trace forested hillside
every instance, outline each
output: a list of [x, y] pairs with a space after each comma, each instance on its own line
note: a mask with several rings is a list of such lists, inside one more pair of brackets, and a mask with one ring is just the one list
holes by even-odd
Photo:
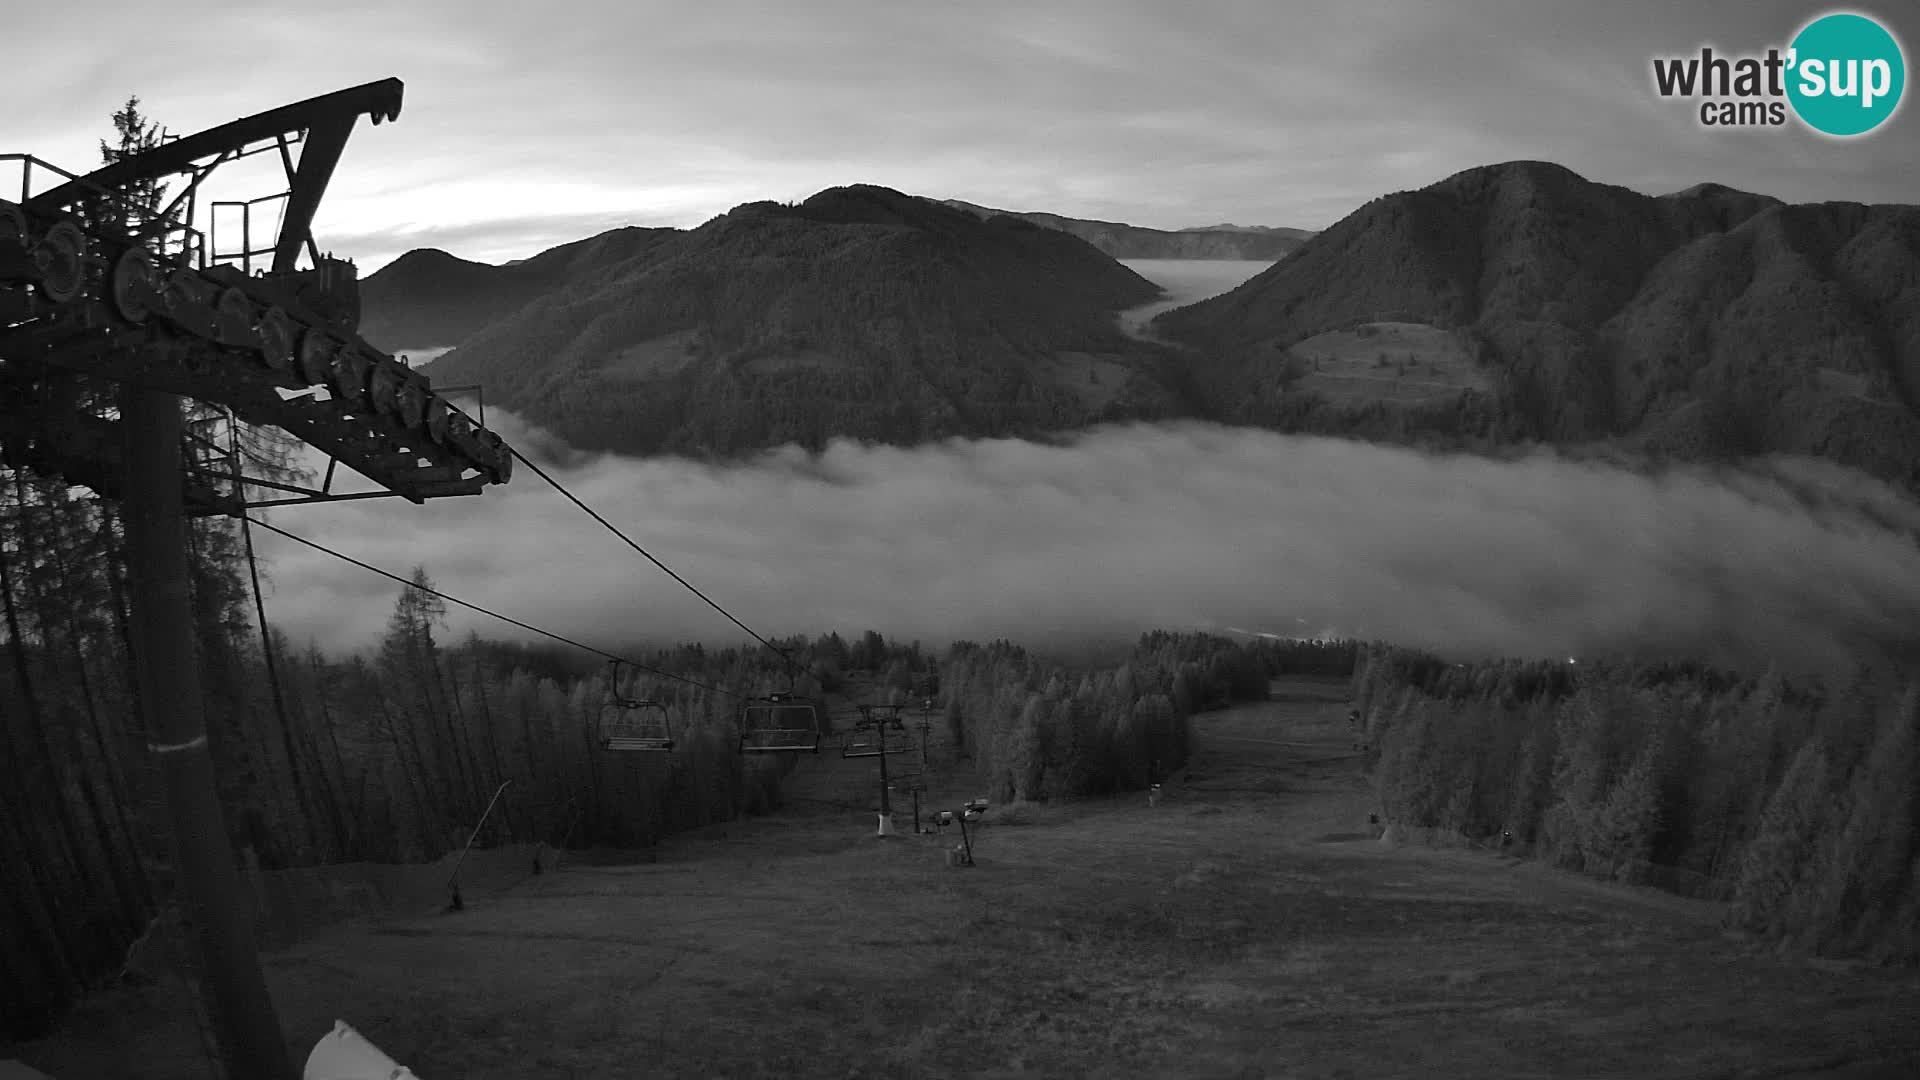
[[[210, 740], [233, 848], [244, 862], [267, 870], [348, 862], [422, 862], [459, 849], [499, 785], [512, 782], [481, 842], [646, 848], [672, 832], [776, 809], [792, 758], [737, 753], [742, 699], [789, 686], [787, 669], [767, 650], [680, 648], [632, 658], [662, 674], [623, 669], [622, 695], [662, 700], [676, 728], [677, 748], [648, 762], [599, 750], [596, 729], [610, 694], [608, 666], [576, 649], [442, 639], [444, 606], [422, 571], [396, 598], [386, 633], [364, 656], [327, 656], [260, 629], [243, 537], [232, 522], [200, 519], [193, 527], [193, 594]], [[131, 947], [175, 896], [168, 820], [131, 691], [121, 525], [107, 507], [73, 496], [64, 485], [0, 473], [0, 599], [7, 641], [0, 669], [0, 875], [10, 886], [0, 897], [1, 1030], [23, 1037], [42, 1030], [77, 996], [115, 980]], [[1150, 634], [1118, 667], [1072, 669], [1005, 642], [926, 651], [870, 631], [850, 641], [835, 634], [777, 642], [801, 668], [792, 688], [831, 705], [936, 698], [930, 756], [1003, 800], [1068, 798], [1139, 788], [1182, 765], [1186, 716], [1196, 709], [1264, 696], [1270, 673], [1351, 668], [1352, 648], [1253, 646], [1215, 638]]]
[[1600, 877], [1729, 902], [1732, 926], [1829, 952], [1911, 964], [1920, 961], [1920, 682], [1864, 672], [1844, 687], [1789, 683], [1775, 675], [1745, 676], [1685, 665], [1650, 667], [1587, 662], [1450, 664], [1431, 655], [1377, 646], [1364, 652], [1354, 678], [1385, 821], [1496, 844], [1510, 833], [1509, 850]]
[[1167, 231], [1114, 222], [1071, 218], [1049, 213], [1000, 210], [958, 200], [942, 200], [943, 205], [964, 210], [984, 219], [999, 216], [1013, 217], [1079, 237], [1115, 259], [1182, 259], [1279, 260], [1314, 234], [1305, 230], [1271, 227], [1245, 227], [1226, 224]]
[[582, 447], [645, 454], [729, 455], [790, 442], [817, 448], [836, 435], [908, 444], [952, 436], [1040, 435], [1111, 419], [1175, 416], [1188, 411], [1167, 351], [1121, 334], [1113, 313], [1158, 296], [1158, 288], [1075, 237], [1005, 217], [990, 221], [880, 187], [833, 188], [797, 205], [751, 203], [592, 276], [548, 293], [486, 327], [427, 369], [436, 381], [486, 384], [489, 401], [509, 407]]
[[[1794, 205], [1709, 184], [1659, 198], [1588, 181], [1555, 164], [1516, 162], [1469, 170], [1423, 189], [1374, 200], [1236, 290], [1156, 318], [1156, 330], [1197, 347], [1209, 358], [1194, 382], [1221, 420], [1292, 430], [1473, 446], [1536, 440], [1565, 445], [1603, 441], [1688, 460], [1786, 452], [1826, 457], [1920, 491], [1920, 206]], [[1489, 389], [1423, 395], [1415, 404], [1395, 404], [1395, 383], [1432, 379], [1427, 360], [1380, 341], [1377, 367], [1315, 378], [1299, 348], [1317, 336], [1383, 320], [1436, 327], [1454, 337]]]
[[[368, 280], [367, 321], [377, 340], [442, 337], [466, 343], [428, 369], [441, 381], [485, 383], [490, 397], [586, 448], [724, 457], [790, 442], [813, 448], [838, 435], [904, 445], [951, 437], [1044, 436], [1110, 420], [1190, 417], [1307, 433], [1477, 450], [1530, 443], [1630, 451], [1652, 459], [1725, 460], [1778, 451], [1824, 457], [1920, 492], [1920, 207], [1791, 204], [1710, 184], [1658, 198], [1586, 180], [1556, 164], [1516, 162], [1483, 167], [1369, 203], [1228, 294], [1159, 316], [1151, 326], [1173, 349], [1119, 335], [1113, 313], [1154, 298], [1154, 287], [1111, 260], [1047, 214], [1048, 225], [866, 187], [832, 189], [796, 206], [750, 203], [693, 231], [621, 230], [508, 267], [477, 267], [436, 252], [414, 253]], [[1231, 230], [1232, 236], [1279, 237], [1287, 231]]]
[[465, 340], [481, 328], [510, 316], [540, 296], [595, 282], [614, 268], [679, 234], [679, 229], [622, 228], [544, 251], [530, 259], [499, 266], [470, 262], [436, 249], [418, 249], [407, 253], [361, 282], [363, 320], [359, 331], [371, 344], [390, 351], [451, 347]]
[[[788, 686], [843, 712], [853, 702], [934, 702], [926, 744], [937, 767], [974, 780], [998, 803], [1071, 799], [1136, 789], [1176, 774], [1186, 757], [1188, 716], [1233, 702], [1262, 699], [1276, 674], [1352, 677], [1387, 822], [1486, 840], [1510, 831], [1515, 849], [1585, 872], [1728, 900], [1737, 925], [1837, 953], [1913, 961], [1920, 882], [1920, 687], [1872, 674], [1836, 688], [1678, 666], [1647, 668], [1598, 661], [1458, 664], [1390, 648], [1148, 633], [1119, 664], [1068, 668], [1005, 641], [928, 650], [871, 632], [778, 641], [798, 673], [767, 651], [686, 646], [633, 657], [654, 672], [626, 668], [620, 693], [662, 700], [676, 728], [677, 748], [647, 764], [598, 750], [595, 730], [611, 691], [603, 659], [575, 649], [443, 638], [443, 605], [423, 571], [396, 596], [385, 635], [362, 656], [328, 656], [261, 629], [241, 533], [233, 522], [200, 520], [192, 532], [193, 600], [212, 751], [235, 852], [263, 869], [355, 862], [427, 861], [457, 849], [500, 784], [513, 783], [481, 841], [645, 847], [676, 831], [778, 808], [791, 760], [736, 753], [741, 700]], [[79, 498], [64, 486], [9, 472], [0, 493], [0, 605], [7, 637], [0, 692], [6, 747], [0, 758], [0, 872], [9, 881], [0, 954], [10, 975], [0, 1006], [9, 1032], [43, 1031], [73, 999], [117, 978], [129, 948], [175, 899], [169, 835], [130, 684], [122, 532], [110, 506]]]

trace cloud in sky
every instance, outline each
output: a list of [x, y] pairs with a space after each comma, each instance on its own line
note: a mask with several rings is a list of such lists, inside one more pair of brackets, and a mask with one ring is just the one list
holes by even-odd
[[[749, 198], [799, 199], [831, 185], [866, 182], [993, 205], [1174, 227], [1223, 221], [1322, 228], [1373, 196], [1428, 184], [1460, 169], [1516, 157], [1555, 160], [1595, 179], [1662, 193], [1709, 179], [1797, 200], [1912, 201], [1920, 122], [1906, 109], [1887, 133], [1840, 144], [1801, 131], [1705, 132], [1685, 106], [1652, 95], [1649, 58], [1710, 44], [1741, 52], [1780, 43], [1820, 7], [1791, 3], [1544, 5], [1513, 0], [1353, 0], [1333, 7], [1245, 0], [1189, 5], [1133, 0], [940, 4], [882, 0], [529, 3], [483, 0], [394, 4], [349, 0], [316, 8], [186, 0], [160, 8], [132, 3], [40, 6], [20, 33], [30, 42], [0, 74], [0, 94], [35, 105], [9, 115], [7, 141], [72, 167], [90, 162], [108, 112], [131, 92], [176, 131], [194, 130], [293, 100], [396, 74], [408, 81], [408, 104], [398, 126], [357, 132], [316, 226], [370, 269], [416, 243], [446, 243], [463, 256], [493, 261], [523, 256], [610, 223], [691, 225]], [[1899, 9], [1875, 11], [1912, 45], [1920, 25]]]
[[[789, 448], [739, 467], [561, 452], [550, 473], [649, 550], [764, 635], [867, 630], [930, 643], [1003, 637], [1043, 647], [1125, 642], [1151, 627], [1333, 631], [1471, 655], [1564, 656], [1627, 650], [1746, 664], [1828, 664], [1869, 640], [1914, 642], [1920, 615], [1920, 507], [1875, 481], [1822, 464], [1786, 461], [1765, 471], [1717, 475], [1689, 468], [1651, 476], [1543, 455], [1498, 461], [1198, 424], [1101, 428], [1058, 447], [1013, 440], [959, 441], [908, 449], [836, 443], [814, 457]], [[275, 524], [402, 575], [420, 562], [445, 592], [602, 648], [642, 640], [742, 640], [733, 627], [523, 469], [507, 487], [418, 507], [380, 500], [274, 513]], [[399, 586], [270, 534], [259, 539], [271, 569], [270, 616], [299, 640], [347, 650], [376, 642]], [[489, 411], [504, 435], [531, 454], [554, 455], [552, 439]], [[513, 638], [523, 632], [455, 609], [454, 628]]]

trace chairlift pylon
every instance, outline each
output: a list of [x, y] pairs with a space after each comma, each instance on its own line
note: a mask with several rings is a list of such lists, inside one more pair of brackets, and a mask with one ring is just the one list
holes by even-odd
[[599, 744], [604, 751], [671, 751], [675, 745], [668, 711], [660, 701], [649, 698], [628, 698], [620, 693], [620, 661], [610, 661], [607, 698], [602, 707], [598, 730]]
[[743, 753], [818, 753], [821, 731], [818, 708], [810, 701], [787, 693], [774, 693], [762, 698], [751, 699], [742, 706], [739, 751]]
[[905, 732], [905, 724], [900, 715], [900, 705], [860, 705], [862, 717], [849, 731], [842, 744], [842, 758], [847, 759], [873, 757], [911, 752], [918, 748], [905, 741], [897, 745], [887, 743], [886, 734], [887, 730]]

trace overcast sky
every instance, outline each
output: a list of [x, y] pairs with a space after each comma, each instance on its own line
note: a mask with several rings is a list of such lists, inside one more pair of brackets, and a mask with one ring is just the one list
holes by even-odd
[[[1013, 209], [1035, 209], [1168, 228], [1223, 222], [1323, 228], [1374, 196], [1426, 185], [1467, 167], [1520, 158], [1556, 160], [1591, 178], [1658, 194], [1708, 179], [1795, 200], [1920, 201], [1920, 122], [1911, 106], [1866, 140], [1829, 141], [1799, 129], [1702, 130], [1693, 107], [1652, 93], [1650, 57], [1716, 48], [1743, 54], [1781, 44], [1825, 5], [1764, 0], [1683, 4], [1525, 0], [1344, 0], [1336, 5], [1257, 0], [607, 0], [310, 3], [92, 0], [27, 6], [9, 16], [10, 59], [0, 67], [0, 150], [33, 152], [70, 168], [91, 167], [109, 112], [131, 92], [176, 133], [187, 133], [292, 101], [394, 75], [407, 81], [406, 106], [397, 126], [359, 126], [316, 225], [322, 244], [373, 268], [411, 247], [436, 246], [482, 261], [505, 261], [621, 224], [692, 226], [745, 200], [797, 200], [828, 186], [864, 182]], [[1864, 5], [1905, 41], [1911, 67], [1920, 18], [1909, 5]]]

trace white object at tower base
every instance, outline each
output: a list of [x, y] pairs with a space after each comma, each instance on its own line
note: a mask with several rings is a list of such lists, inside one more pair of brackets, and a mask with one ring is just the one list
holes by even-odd
[[309, 1057], [303, 1072], [303, 1080], [418, 1080], [414, 1073], [395, 1062], [343, 1021], [337, 1021], [334, 1030], [319, 1040]]

